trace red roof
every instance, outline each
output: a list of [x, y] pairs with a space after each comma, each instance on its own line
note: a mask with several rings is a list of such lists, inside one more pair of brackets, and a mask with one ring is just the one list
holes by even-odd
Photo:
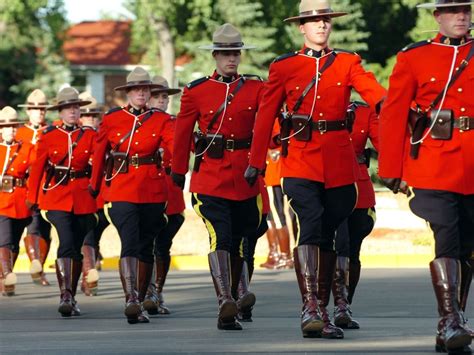
[[131, 22], [125, 21], [103, 20], [104, 21], [84, 22], [71, 26], [67, 32], [63, 48], [67, 59], [71, 64], [84, 65], [119, 65], [136, 64], [128, 51], [130, 44]]

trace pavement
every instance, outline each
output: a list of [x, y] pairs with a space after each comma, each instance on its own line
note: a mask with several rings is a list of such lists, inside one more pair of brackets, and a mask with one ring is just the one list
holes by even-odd
[[[76, 297], [83, 313], [81, 317], [62, 319], [57, 312], [58, 290], [53, 274], [47, 274], [53, 285], [49, 287], [41, 287], [31, 284], [28, 274], [20, 274], [16, 297], [0, 297], [0, 354], [144, 354], [153, 353], [226, 354], [230, 353], [281, 354], [434, 354], [434, 342], [437, 319], [435, 302], [428, 269], [364, 269], [353, 306], [354, 316], [361, 324], [361, 329], [346, 331], [344, 340], [303, 339], [299, 327], [300, 299], [293, 270], [277, 271], [257, 270], [251, 287], [257, 296], [253, 323], [243, 323], [244, 331], [219, 331], [216, 327], [216, 299], [208, 271], [171, 271], [165, 289], [165, 298], [172, 315], [151, 317], [151, 324], [128, 325], [123, 315], [123, 297], [117, 271], [101, 272], [100, 293], [97, 297], [86, 297], [80, 294]], [[468, 306], [468, 316], [474, 317], [474, 301]]]

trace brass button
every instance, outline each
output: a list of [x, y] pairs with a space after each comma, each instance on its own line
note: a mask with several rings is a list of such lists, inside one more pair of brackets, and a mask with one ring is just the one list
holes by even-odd
[[432, 82], [436, 81], [437, 80], [433, 77], [429, 80]]
[[467, 110], [465, 108], [461, 108], [460, 110], [461, 112], [465, 112]]
[[461, 93], [463, 92], [463, 89], [462, 88], [458, 88], [458, 90], [457, 91]]

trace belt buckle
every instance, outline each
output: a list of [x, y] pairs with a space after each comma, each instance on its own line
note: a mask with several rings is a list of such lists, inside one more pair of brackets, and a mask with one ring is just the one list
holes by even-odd
[[459, 118], [459, 129], [462, 131], [466, 131], [471, 129], [470, 125], [470, 121], [468, 116], [462, 116], [460, 117]]
[[317, 128], [320, 133], [323, 134], [327, 132], [327, 121], [325, 120], [318, 120], [317, 123]]
[[138, 154], [136, 154], [132, 156], [130, 161], [130, 165], [136, 168], [140, 167], [139, 166], [139, 158]]
[[69, 176], [71, 180], [74, 180], [76, 178], [76, 174], [74, 169], [73, 171], [72, 168], [69, 172]]
[[229, 152], [233, 152], [235, 149], [235, 140], [226, 140], [226, 150], [231, 151]]

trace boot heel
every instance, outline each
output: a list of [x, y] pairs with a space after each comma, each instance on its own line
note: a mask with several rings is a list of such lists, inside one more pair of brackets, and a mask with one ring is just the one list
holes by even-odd
[[231, 301], [227, 301], [222, 304], [222, 305], [219, 312], [219, 317], [222, 321], [223, 323], [227, 323], [234, 320], [238, 313], [238, 308], [235, 302]]
[[59, 305], [58, 311], [62, 317], [68, 318], [72, 316], [73, 307], [72, 304], [67, 303], [63, 303]]
[[15, 295], [15, 286], [17, 282], [17, 277], [15, 273], [10, 273], [8, 274], [7, 274], [3, 282], [4, 286], [4, 295], [10, 297]]
[[41, 275], [43, 271], [43, 268], [40, 261], [37, 259], [35, 259], [31, 261], [30, 270], [31, 277], [33, 282], [36, 284], [41, 285]]
[[98, 292], [98, 288], [99, 274], [97, 270], [96, 269], [92, 269], [88, 271], [86, 278], [87, 287], [88, 287], [91, 296], [97, 296]]
[[240, 304], [240, 308], [241, 312], [245, 313], [251, 310], [254, 305], [255, 305], [256, 301], [256, 297], [253, 293], [249, 292], [249, 293], [239, 300]]
[[303, 337], [306, 338], [322, 338], [321, 332], [319, 331], [303, 331]]

